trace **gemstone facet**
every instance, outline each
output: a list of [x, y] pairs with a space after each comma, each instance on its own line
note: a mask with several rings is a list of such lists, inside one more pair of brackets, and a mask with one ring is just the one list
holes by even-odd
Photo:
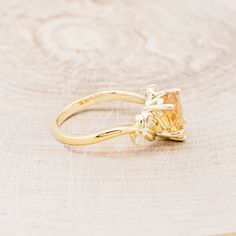
[[166, 111], [163, 112], [163, 116], [160, 118], [164, 124], [166, 128], [167, 129], [163, 131], [170, 132], [175, 132], [183, 129], [184, 127], [184, 122], [181, 104], [180, 101], [179, 91], [178, 90], [174, 91], [170, 91], [168, 92], [164, 95], [162, 97], [164, 101], [164, 104], [173, 104], [175, 109]]

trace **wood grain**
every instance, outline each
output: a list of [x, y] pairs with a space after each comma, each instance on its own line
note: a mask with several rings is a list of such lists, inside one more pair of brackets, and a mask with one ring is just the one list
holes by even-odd
[[[41, 1], [17, 0], [15, 1], [0, 1], [0, 235], [58, 235], [123, 235], [233, 235], [236, 230], [236, 125], [235, 118], [236, 112], [234, 103], [236, 98], [236, 1], [185, 0], [118, 0], [77, 1], [73, 0]], [[110, 89], [123, 89], [143, 93], [145, 86], [154, 82], [161, 88], [181, 87], [183, 94], [182, 100], [187, 121], [187, 141], [183, 143], [162, 141], [137, 147], [132, 146], [128, 137], [119, 138], [89, 147], [73, 148], [65, 147], [57, 142], [51, 137], [49, 129], [55, 115], [63, 106], [83, 96], [99, 91]], [[132, 121], [135, 113], [142, 108], [122, 103], [101, 106], [72, 119], [64, 128], [77, 132], [89, 132]]]

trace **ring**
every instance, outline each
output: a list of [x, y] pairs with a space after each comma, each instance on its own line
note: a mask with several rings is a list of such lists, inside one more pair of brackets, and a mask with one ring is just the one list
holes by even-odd
[[[182, 109], [180, 99], [180, 89], [172, 89], [161, 91], [158, 89], [156, 85], [149, 85], [146, 89], [145, 97], [135, 93], [120, 91], [107, 91], [94, 94], [80, 99], [64, 108], [57, 116], [52, 128], [52, 133], [55, 138], [62, 143], [74, 146], [88, 145], [93, 144], [119, 136], [129, 134], [134, 144], [138, 144], [143, 140], [153, 141], [158, 137], [171, 140], [180, 141], [185, 141], [184, 127], [185, 125], [185, 120], [182, 113]], [[97, 104], [108, 101], [113, 101], [115, 100], [119, 100], [136, 103], [144, 105], [141, 113], [136, 116], [134, 122], [127, 125], [123, 125], [96, 133], [84, 136], [80, 136], [68, 133], [61, 129], [62, 124], [70, 117], [82, 111], [88, 107]]]

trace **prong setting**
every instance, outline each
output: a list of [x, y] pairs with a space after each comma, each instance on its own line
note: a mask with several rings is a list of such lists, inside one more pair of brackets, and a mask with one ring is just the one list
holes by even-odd
[[[137, 115], [135, 121], [135, 127], [138, 129], [131, 136], [133, 141], [135, 144], [139, 143], [141, 137], [146, 140], [151, 141], [155, 140], [157, 136], [158, 137], [168, 139], [170, 140], [183, 141], [185, 140], [184, 129], [183, 127], [185, 123], [181, 110], [181, 106], [179, 101], [179, 97], [180, 89], [174, 89], [162, 91], [158, 91], [157, 85], [152, 84], [146, 88], [146, 99], [144, 108], [141, 114]], [[135, 140], [138, 139], [139, 141]]]

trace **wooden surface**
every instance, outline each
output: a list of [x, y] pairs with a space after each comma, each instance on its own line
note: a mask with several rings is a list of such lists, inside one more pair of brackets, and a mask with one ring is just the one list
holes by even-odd
[[[88, 236], [119, 235], [233, 235], [236, 230], [236, 123], [235, 117], [236, 81], [236, 2], [221, 0], [155, 0], [116, 0], [78, 1], [74, 0], [6, 1], [0, 0], [0, 235], [44, 236], [53, 235]], [[121, 89], [143, 93], [145, 86], [154, 82], [161, 88], [181, 87], [183, 93], [182, 100], [187, 121], [187, 141], [183, 143], [164, 141], [146, 144], [135, 148], [130, 142], [129, 137], [123, 137], [90, 147], [72, 148], [65, 147], [54, 140], [50, 135], [49, 128], [57, 112], [67, 104], [83, 96], [99, 91], [110, 89]], [[101, 106], [90, 112], [86, 112], [68, 122], [64, 128], [80, 133], [93, 131], [132, 121], [134, 116], [142, 107], [116, 103]]]

